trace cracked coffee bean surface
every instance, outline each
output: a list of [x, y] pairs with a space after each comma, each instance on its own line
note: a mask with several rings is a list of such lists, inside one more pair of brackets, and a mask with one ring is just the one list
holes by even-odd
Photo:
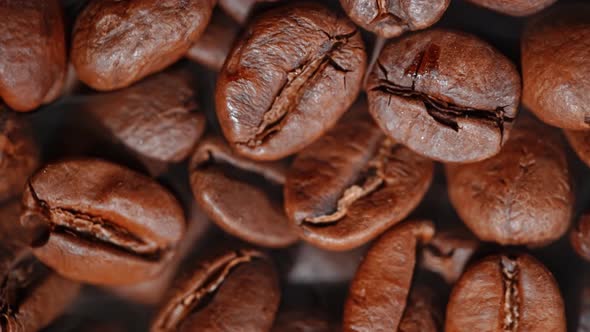
[[526, 254], [520, 254], [515, 256], [507, 255], [489, 256], [469, 268], [454, 287], [447, 307], [445, 332], [475, 331], [490, 332], [566, 332], [566, 324], [563, 300], [558, 286], [550, 271], [534, 258]]
[[438, 29], [419, 33], [391, 42], [384, 47], [369, 77], [367, 88], [370, 112], [381, 129], [390, 137], [420, 154], [439, 161], [450, 162], [472, 162], [486, 159], [498, 153], [508, 137], [512, 123], [517, 114], [520, 97], [520, 78], [513, 64], [495, 49], [475, 36], [462, 32]]
[[308, 3], [289, 5], [266, 12], [251, 23], [232, 50], [219, 76], [216, 92], [216, 111], [224, 134], [230, 145], [245, 157], [261, 160], [276, 160], [295, 153], [311, 143], [331, 128], [354, 101], [359, 92], [366, 65], [365, 49], [359, 32], [352, 22], [320, 5]]
[[96, 284], [127, 284], [149, 279], [159, 273], [171, 257], [185, 229], [185, 221], [182, 209], [173, 196], [151, 179], [120, 166], [96, 159], [73, 159], [47, 165], [36, 173], [29, 181], [23, 197], [23, 209], [21, 220], [22, 225], [46, 227], [48, 237], [34, 247], [34, 253], [41, 261], [71, 279]]
[[442, 16], [450, 3], [450, 0], [431, 0], [427, 1], [419, 0], [340, 0], [343, 9], [354, 22], [365, 29], [373, 32], [382, 37], [387, 38], [397, 37], [407, 31], [412, 31], [424, 29], [436, 23]]

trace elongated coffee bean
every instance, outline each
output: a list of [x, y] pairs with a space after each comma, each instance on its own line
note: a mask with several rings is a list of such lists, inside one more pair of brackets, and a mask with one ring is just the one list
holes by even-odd
[[176, 61], [184, 55], [204, 30], [210, 19], [215, 0], [186, 0], [182, 1], [164, 0], [92, 0], [78, 17], [73, 33], [71, 58], [81, 81], [98, 90], [111, 90], [125, 87], [153, 73], [158, 72]]
[[512, 121], [516, 116], [520, 99], [520, 78], [513, 64], [495, 49], [473, 35], [449, 30], [431, 30], [392, 41], [386, 45], [370, 75], [367, 86], [370, 112], [380, 127], [388, 135], [418, 153], [436, 160], [448, 162], [472, 162], [486, 159], [498, 153], [508, 137]]
[[41, 105], [52, 101], [60, 94], [63, 83], [66, 67], [66, 51], [62, 11], [58, 0], [0, 0], [0, 74], [0, 97], [11, 108], [18, 111], [30, 111]]
[[407, 1], [395, 0], [340, 0], [341, 5], [350, 18], [357, 24], [366, 29], [373, 32], [382, 37], [386, 38], [390, 38], [398, 36], [407, 31], [411, 31], [424, 29], [434, 24], [440, 19], [450, 3], [450, 0], [432, 0], [428, 1], [414, 0]]
[[49, 232], [47, 240], [34, 249], [34, 253], [41, 261], [68, 278], [95, 284], [128, 284], [150, 279], [161, 270], [173, 255], [176, 246], [184, 232], [185, 226], [183, 211], [172, 195], [151, 179], [120, 166], [96, 159], [76, 159], [50, 164], [41, 169], [30, 179], [23, 197], [24, 210], [20, 222], [25, 225], [44, 224]]
[[415, 268], [417, 247], [428, 242], [434, 234], [434, 227], [431, 222], [423, 221], [413, 221], [397, 225], [385, 233], [372, 245], [358, 269], [356, 275], [351, 284], [344, 311], [343, 332], [374, 332], [397, 331], [400, 325], [405, 310]]
[[524, 16], [533, 14], [542, 10], [556, 2], [558, 0], [467, 0], [473, 3], [488, 9], [513, 16]]
[[474, 234], [484, 241], [491, 241], [506, 245], [544, 245], [561, 237], [569, 227], [574, 201], [574, 195], [563, 145], [558, 132], [531, 118], [522, 118], [513, 131], [510, 139], [501, 152], [492, 158], [477, 163], [446, 166], [450, 200], [461, 218]]
[[280, 294], [277, 275], [267, 258], [259, 252], [251, 250], [226, 250], [220, 255], [195, 261], [194, 268], [186, 271], [180, 276], [155, 318], [150, 331], [155, 332], [199, 332], [270, 331], [279, 304]]
[[297, 152], [318, 138], [327, 130], [335, 125], [338, 119], [354, 101], [359, 91], [366, 64], [366, 56], [360, 33], [352, 22], [316, 3], [290, 5], [266, 12], [251, 23], [232, 50], [219, 76], [216, 91], [216, 111], [224, 134], [230, 145], [242, 155], [259, 160], [276, 160]]
[[192, 158], [190, 168], [190, 177], [193, 193], [200, 206], [215, 223], [229, 233], [246, 241], [265, 247], [285, 247], [297, 241], [297, 235], [291, 228], [283, 211], [282, 186], [285, 180], [286, 164], [282, 162], [255, 162], [234, 153], [221, 137], [209, 136], [199, 145]]
[[345, 118], [330, 132], [300, 153], [295, 160], [288, 174], [285, 189], [285, 207], [288, 217], [296, 226], [302, 239], [322, 248], [333, 250], [346, 250], [364, 244], [404, 218], [417, 206], [430, 185], [433, 171], [433, 163], [386, 137], [368, 116]]
[[550, 272], [539, 262], [531, 256], [524, 254], [514, 256], [506, 255], [489, 256], [471, 267], [461, 278], [454, 288], [447, 307], [445, 332], [477, 331], [489, 332], [566, 332], [564, 305], [558, 286]]
[[21, 194], [25, 186], [27, 179], [35, 170], [38, 166], [39, 162], [39, 153], [37, 145], [32, 136], [32, 132], [28, 120], [3, 108], [0, 105], [0, 202]]

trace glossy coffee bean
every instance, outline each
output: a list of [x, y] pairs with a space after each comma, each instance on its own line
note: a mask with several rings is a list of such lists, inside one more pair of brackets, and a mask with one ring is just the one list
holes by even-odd
[[467, 0], [473, 3], [480, 6], [497, 12], [514, 16], [524, 16], [533, 14], [542, 10], [548, 7], [558, 0]]
[[359, 91], [366, 64], [366, 56], [360, 33], [352, 22], [320, 5], [310, 3], [284, 6], [264, 13], [250, 24], [231, 52], [219, 76], [216, 92], [216, 112], [225, 136], [231, 146], [244, 156], [260, 160], [276, 160], [297, 152], [314, 141], [331, 128], [354, 101]]
[[48, 238], [34, 249], [35, 256], [62, 275], [72, 279], [94, 284], [127, 284], [147, 280], [159, 273], [172, 256], [185, 228], [183, 211], [173, 196], [151, 179], [120, 166], [96, 159], [75, 159], [46, 165], [30, 179], [23, 197], [24, 210], [20, 220], [23, 225], [44, 225], [48, 232]]
[[350, 287], [344, 310], [343, 327], [343, 332], [372, 332], [397, 331], [405, 311], [415, 268], [417, 247], [428, 242], [434, 234], [434, 228], [431, 222], [424, 221], [404, 222], [394, 227], [381, 236], [371, 247], [359, 267]]
[[590, 18], [590, 5], [586, 3], [581, 3], [576, 5], [559, 6], [531, 20], [524, 32], [521, 45], [522, 51], [523, 103], [543, 121], [557, 127], [574, 130], [590, 130], [590, 96], [588, 92], [590, 88]]
[[0, 62], [0, 98], [13, 109], [19, 111], [30, 111], [45, 103], [51, 102], [59, 95], [63, 82], [66, 66], [66, 51], [63, 19], [59, 1], [55, 0], [38, 1], [34, 0], [0, 0], [0, 7]]
[[450, 0], [435, 0], [427, 1], [413, 0], [409, 1], [391, 0], [340, 0], [343, 9], [354, 22], [365, 29], [373, 32], [382, 37], [389, 38], [395, 37], [400, 35], [407, 31], [412, 31], [424, 29], [436, 23], [442, 16], [450, 3]]
[[570, 239], [571, 245], [577, 254], [581, 257], [589, 261], [590, 261], [590, 214], [585, 214], [580, 217], [575, 226], [570, 232]]
[[386, 134], [418, 153], [436, 160], [450, 162], [472, 162], [486, 159], [498, 153], [508, 137], [512, 122], [517, 113], [520, 97], [520, 78], [514, 66], [509, 60], [488, 44], [474, 36], [461, 32], [446, 30], [430, 30], [389, 42], [383, 50], [369, 77], [367, 87], [370, 111], [377, 123]]
[[158, 73], [127, 88], [112, 92], [93, 95], [87, 98], [79, 107], [91, 117], [91, 125], [96, 126], [106, 140], [110, 140], [121, 144], [135, 155], [151, 160], [169, 163], [182, 161], [187, 158], [204, 132], [206, 120], [204, 113], [200, 110], [194, 81], [189, 72], [178, 69]]
[[220, 332], [247, 331], [270, 331], [279, 304], [280, 294], [277, 274], [268, 260], [259, 252], [251, 250], [224, 250], [223, 252], [212, 257], [195, 261], [192, 270], [185, 271], [179, 278], [171, 289], [170, 293], [155, 317], [150, 331], [155, 332], [201, 332], [216, 331]]
[[215, 71], [219, 71], [223, 65], [239, 32], [239, 25], [229, 17], [221, 13], [214, 13], [210, 23], [206, 29], [196, 42], [191, 47], [186, 55], [187, 58], [204, 66]]
[[36, 332], [46, 326], [65, 311], [78, 294], [79, 284], [63, 278], [50, 270], [33, 257], [28, 246], [32, 237], [25, 229], [20, 228], [18, 221], [20, 210], [20, 202], [16, 200], [0, 205], [0, 277], [2, 281], [0, 288], [0, 330], [7, 332]]
[[126, 1], [112, 0], [94, 0], [89, 3], [78, 17], [73, 34], [71, 58], [80, 79], [88, 85], [97, 90], [111, 90], [126, 87], [150, 74], [160, 71], [182, 57], [203, 32], [210, 19], [215, 0], [187, 0], [183, 1], [163, 0], [130, 0]]
[[418, 205], [431, 183], [434, 164], [429, 160], [416, 154], [385, 136], [368, 116], [363, 116], [344, 119], [332, 130], [297, 156], [287, 176], [285, 187], [285, 207], [288, 217], [296, 227], [302, 239], [322, 248], [332, 250], [347, 250], [364, 244], [376, 237], [388, 228], [402, 220]]
[[586, 131], [578, 130], [580, 131], [567, 130], [563, 130], [565, 136], [571, 147], [575, 152], [579, 159], [585, 163], [586, 165], [590, 166], [590, 130]]
[[491, 241], [506, 245], [544, 245], [561, 237], [568, 230], [574, 202], [574, 195], [563, 144], [558, 132], [531, 118], [522, 118], [513, 131], [510, 139], [501, 152], [492, 158], [477, 163], [460, 165], [447, 165], [447, 175], [450, 200], [461, 218], [474, 234], [484, 241]]
[[285, 247], [297, 241], [297, 235], [291, 228], [283, 211], [282, 186], [285, 180], [286, 166], [285, 162], [256, 162], [240, 156], [230, 149], [223, 139], [217, 136], [210, 136], [201, 142], [193, 155], [189, 169], [192, 189], [195, 198], [202, 209], [216, 224], [227, 232], [246, 241], [265, 247]]
[[447, 308], [445, 332], [469, 331], [496, 332], [504, 331], [519, 332], [523, 331], [532, 332], [540, 331], [565, 332], [566, 328], [564, 305], [558, 286], [550, 272], [539, 262], [529, 255], [524, 254], [513, 256], [505, 255], [491, 256], [484, 259], [468, 269], [453, 289]]
[[0, 202], [21, 194], [28, 178], [35, 170], [38, 166], [39, 162], [39, 153], [37, 145], [32, 136], [30, 125], [28, 120], [10, 111], [3, 109], [0, 105], [0, 180]]

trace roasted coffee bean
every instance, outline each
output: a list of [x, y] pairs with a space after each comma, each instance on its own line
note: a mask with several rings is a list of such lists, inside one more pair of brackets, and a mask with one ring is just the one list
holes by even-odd
[[235, 39], [239, 30], [239, 25], [229, 17], [221, 13], [214, 13], [210, 23], [202, 35], [191, 47], [186, 55], [187, 58], [213, 70], [218, 71], [221, 69]]
[[219, 0], [219, 6], [229, 15], [239, 23], [244, 23], [249, 16], [251, 11], [256, 3], [261, 2], [274, 2], [279, 0]]
[[418, 205], [431, 183], [433, 171], [433, 163], [383, 135], [368, 116], [352, 117], [343, 120], [330, 132], [300, 153], [295, 160], [287, 176], [285, 187], [285, 209], [289, 218], [295, 225], [302, 239], [322, 248], [332, 250], [347, 250], [368, 242], [393, 225], [401, 221]]
[[558, 0], [467, 0], [473, 3], [480, 6], [494, 11], [513, 16], [524, 16], [533, 14], [542, 10], [548, 7]]
[[284, 247], [293, 243], [298, 239], [295, 231], [291, 228], [283, 210], [283, 205], [281, 191], [285, 180], [286, 164], [282, 162], [255, 162], [235, 154], [221, 137], [210, 136], [204, 139], [193, 155], [190, 166], [190, 177], [193, 193], [198, 203], [205, 212], [216, 224], [227, 232], [246, 241], [265, 247]]
[[343, 332], [366, 332], [397, 331], [400, 326], [404, 312], [407, 307], [407, 300], [410, 289], [416, 263], [416, 255], [417, 247], [428, 242], [434, 234], [434, 228], [432, 223], [425, 221], [413, 221], [398, 225], [383, 234], [372, 246], [358, 269], [355, 277], [351, 284], [344, 311], [343, 326]]
[[44, 243], [37, 244], [34, 253], [41, 261], [68, 278], [89, 283], [109, 285], [134, 283], [151, 279], [160, 272], [173, 255], [177, 244], [184, 233], [185, 225], [183, 211], [172, 195], [151, 179], [120, 166], [96, 159], [75, 159], [46, 165], [31, 178], [23, 196], [24, 210], [20, 220], [23, 225], [44, 225], [48, 233]]
[[590, 214], [583, 214], [579, 219], [576, 225], [570, 232], [570, 241], [572, 246], [577, 254], [586, 260], [590, 261]]
[[34, 0], [0, 0], [0, 65], [0, 98], [13, 109], [19, 111], [30, 111], [45, 103], [50, 102], [58, 97], [62, 87], [66, 66], [66, 51], [63, 19], [59, 1], [55, 0], [38, 1]]
[[25, 186], [27, 179], [35, 170], [38, 166], [39, 162], [39, 153], [37, 145], [33, 139], [31, 129], [28, 120], [3, 108], [0, 105], [0, 202], [21, 194]]
[[525, 30], [522, 41], [523, 103], [543, 121], [557, 127], [574, 130], [585, 130], [590, 129], [590, 69], [590, 5], [586, 3], [574, 5], [561, 6], [542, 14], [531, 21]]
[[533, 332], [549, 331], [556, 332], [566, 331], [566, 325], [563, 301], [557, 284], [550, 272], [532, 256], [523, 254], [514, 256], [506, 255], [489, 256], [468, 269], [453, 289], [447, 308], [445, 332], [468, 331], [497, 332], [518, 332], [522, 331]]
[[274, 318], [278, 308], [280, 297], [280, 292], [276, 273], [269, 261], [259, 252], [251, 250], [225, 250], [224, 254], [219, 254], [212, 258], [204, 259], [194, 262], [192, 271], [186, 271], [175, 283], [167, 299], [157, 314], [151, 328], [151, 332], [166, 332], [177, 331], [181, 332], [234, 331], [269, 331], [272, 326]]
[[367, 87], [370, 111], [379, 126], [391, 137], [418, 153], [436, 160], [450, 162], [472, 162], [486, 159], [498, 153], [508, 137], [512, 122], [517, 113], [520, 95], [520, 78], [513, 64], [496, 50], [476, 37], [465, 33], [446, 30], [430, 30], [389, 42], [383, 50], [369, 78]]
[[582, 131], [564, 130], [565, 137], [566, 137], [571, 147], [575, 152], [579, 159], [585, 163], [586, 165], [590, 166], [590, 131]]
[[496, 242], [505, 245], [528, 245], [537, 246], [544, 245], [561, 237], [568, 230], [574, 202], [574, 195], [563, 145], [558, 132], [531, 118], [522, 118], [514, 129], [508, 142], [497, 156], [477, 163], [460, 165], [447, 165], [447, 175], [450, 200], [461, 218], [474, 234], [483, 240]]
[[76, 296], [79, 289], [79, 284], [65, 279], [52, 272], [33, 257], [28, 246], [32, 236], [19, 226], [18, 220], [20, 212], [20, 202], [16, 200], [0, 206], [0, 318], [0, 330], [7, 332], [36, 332], [46, 326], [63, 312]]
[[112, 140], [123, 145], [135, 155], [153, 161], [169, 163], [182, 161], [187, 158], [204, 132], [206, 121], [204, 113], [199, 110], [194, 82], [189, 72], [178, 70], [172, 70], [157, 74], [127, 88], [117, 91], [89, 96], [79, 107], [91, 116], [91, 123], [100, 128], [101, 133], [105, 140]]
[[215, 0], [186, 0], [182, 1], [162, 0], [93, 0], [86, 7], [78, 18], [74, 29], [71, 54], [72, 62], [76, 68], [80, 80], [97, 90], [111, 90], [126, 87], [152, 73], [160, 71], [182, 57], [203, 32], [210, 19]]
[[438, 232], [428, 244], [423, 248], [420, 262], [420, 266], [439, 275], [450, 285], [456, 282], [462, 274], [468, 262], [480, 245], [479, 241], [472, 235], [465, 231], [455, 230]]
[[260, 16], [248, 27], [231, 52], [219, 76], [216, 92], [216, 111], [225, 136], [231, 146], [244, 156], [260, 160], [276, 160], [297, 152], [314, 141], [336, 124], [337, 120], [351, 105], [359, 92], [366, 64], [366, 56], [360, 33], [350, 21], [318, 4], [309, 3], [284, 6], [267, 12]]
[[322, 316], [311, 310], [307, 311], [287, 311], [279, 313], [272, 328], [271, 332], [337, 332], [339, 330], [336, 324], [330, 322], [327, 318]]
[[395, 37], [400, 35], [407, 31], [412, 31], [424, 29], [436, 23], [442, 16], [450, 3], [450, 0], [432, 0], [428, 1], [414, 0], [407, 1], [395, 0], [374, 0], [370, 1], [366, 0], [340, 0], [343, 9], [354, 22], [365, 29], [373, 32], [382, 37], [389, 38]]

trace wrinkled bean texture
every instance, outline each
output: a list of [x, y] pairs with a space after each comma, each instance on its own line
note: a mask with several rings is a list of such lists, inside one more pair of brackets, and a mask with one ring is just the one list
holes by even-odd
[[73, 34], [71, 60], [75, 67], [80, 80], [97, 90], [112, 90], [128, 86], [150, 74], [157, 72], [175, 62], [184, 55], [205, 29], [211, 16], [215, 0], [131, 0], [127, 1], [111, 0], [95, 0], [89, 3], [77, 19]]
[[314, 141], [336, 124], [338, 119], [354, 101], [359, 92], [366, 65], [366, 55], [360, 33], [351, 21], [318, 4], [309, 3], [284, 6], [264, 13], [250, 24], [231, 52], [219, 76], [216, 91], [216, 112], [224, 134], [230, 145], [241, 154], [252, 159], [267, 160], [276, 160], [297, 152]]
[[450, 3], [450, 0], [432, 0], [428, 1], [418, 0], [339, 0], [344, 10], [353, 21], [365, 29], [371, 31], [384, 38], [390, 38], [398, 36], [407, 31], [412, 31], [424, 29], [436, 23], [442, 16]]
[[487, 257], [468, 269], [455, 286], [451, 294], [447, 308], [445, 332], [473, 331], [490, 332], [566, 332], [564, 305], [558, 286], [550, 272], [532, 256], [522, 254], [515, 256], [508, 256], [504, 255]]
[[285, 209], [290, 220], [304, 240], [325, 249], [336, 250], [347, 250], [364, 244], [376, 237], [388, 228], [404, 219], [419, 203], [426, 192], [432, 180], [433, 165], [431, 161], [388, 139], [368, 117], [352, 118], [344, 120], [319, 140], [301, 152], [294, 161], [288, 174], [285, 186]]
[[161, 271], [172, 255], [185, 229], [184, 214], [179, 204], [171, 194], [151, 179], [120, 166], [96, 159], [74, 159], [46, 165], [30, 179], [23, 197], [24, 210], [20, 220], [23, 225], [40, 224], [48, 228], [48, 240], [34, 249], [34, 254], [43, 262], [61, 274], [75, 280], [96, 284], [127, 284], [148, 280]]
[[562, 140], [557, 131], [530, 118], [523, 118], [513, 131], [509, 141], [498, 155], [478, 163], [459, 165], [447, 165], [448, 190], [451, 202], [466, 225], [482, 240], [495, 242], [505, 245], [544, 245], [561, 237], [568, 230], [574, 202], [574, 195]]
[[520, 97], [520, 78], [514, 66], [509, 60], [488, 44], [474, 36], [461, 32], [437, 29], [419, 33], [389, 42], [382, 51], [368, 79], [367, 89], [370, 112], [383, 131], [392, 138], [418, 153], [433, 159], [446, 162], [472, 162], [486, 159], [498, 153], [508, 137], [512, 122], [517, 113]]
[[527, 107], [546, 123], [562, 128], [574, 130], [586, 130], [590, 129], [590, 61], [590, 5], [586, 3], [582, 3], [575, 5], [559, 6], [542, 14], [531, 21], [526, 28], [521, 41], [522, 55], [523, 97], [523, 103]]
[[558, 0], [467, 0], [480, 6], [505, 14], [516, 16], [524, 16], [533, 14], [542, 10], [548, 7]]
[[63, 19], [59, 1], [55, 0], [38, 1], [34, 0], [0, 0], [0, 7], [0, 65], [0, 98], [13, 109], [19, 111], [30, 111], [57, 98], [62, 88], [66, 67], [66, 51]]
[[39, 162], [39, 153], [37, 145], [32, 136], [32, 132], [28, 121], [23, 117], [6, 110], [0, 107], [0, 180], [0, 202], [19, 195], [24, 190], [25, 184], [28, 178], [35, 170], [38, 166]]

